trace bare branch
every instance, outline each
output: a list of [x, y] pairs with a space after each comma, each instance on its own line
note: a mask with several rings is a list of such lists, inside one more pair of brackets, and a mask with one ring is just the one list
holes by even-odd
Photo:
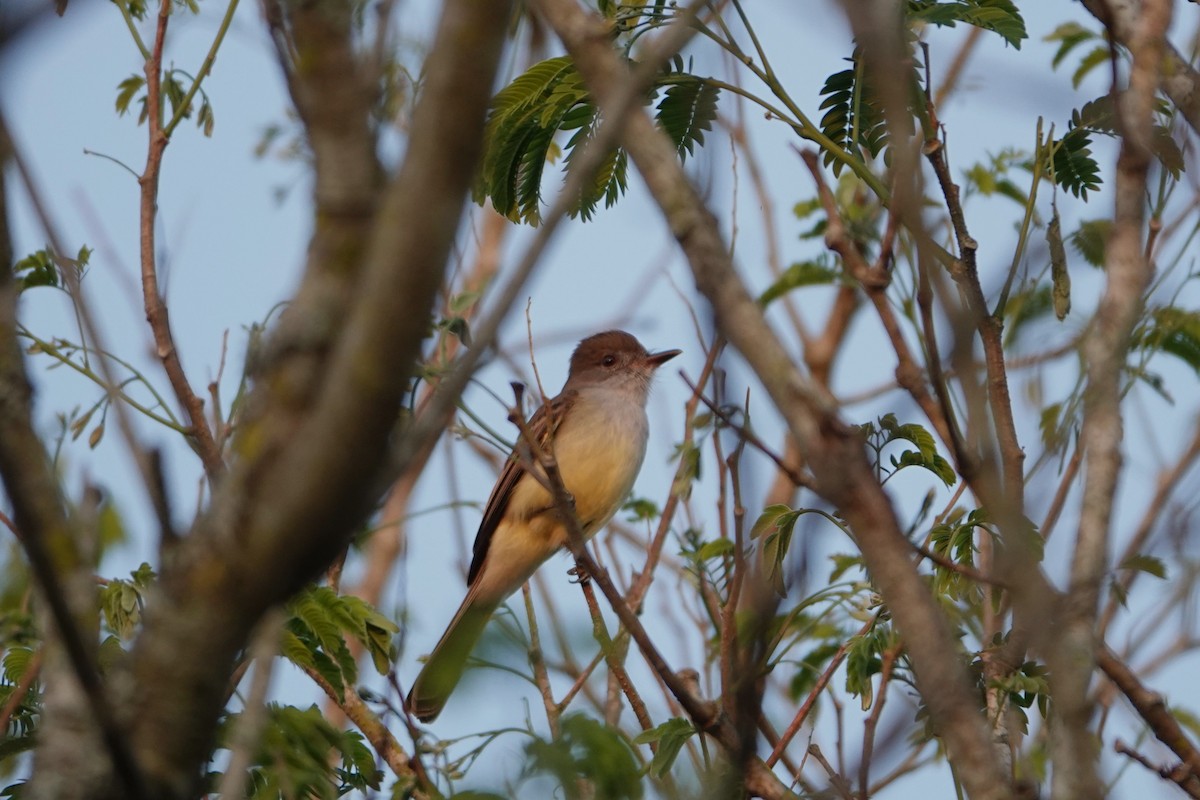
[[1122, 692], [1161, 742], [1173, 751], [1186, 769], [1186, 774], [1173, 778], [1191, 797], [1200, 797], [1200, 753], [1188, 738], [1182, 727], [1167, 707], [1162, 696], [1146, 688], [1130, 668], [1105, 646], [1101, 646], [1096, 653], [1096, 663]]
[[205, 413], [203, 400], [195, 393], [184, 372], [170, 324], [167, 304], [159, 287], [155, 232], [157, 216], [159, 183], [163, 155], [169, 140], [169, 134], [164, 128], [163, 93], [161, 89], [163, 49], [172, 8], [172, 0], [161, 0], [158, 14], [156, 34], [150, 57], [145, 61], [147, 126], [149, 138], [146, 164], [140, 179], [140, 252], [142, 291], [146, 316], [154, 338], [157, 356], [162, 363], [176, 397], [187, 414], [196, 448], [210, 481], [215, 481], [224, 471], [223, 459]]

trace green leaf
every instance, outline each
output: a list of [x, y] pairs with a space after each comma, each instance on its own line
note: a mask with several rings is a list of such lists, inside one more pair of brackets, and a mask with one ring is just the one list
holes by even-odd
[[1077, 230], [1069, 237], [1074, 248], [1084, 259], [1090, 265], [1101, 268], [1105, 266], [1106, 248], [1112, 229], [1112, 223], [1111, 219], [1082, 220]]
[[1146, 573], [1163, 580], [1167, 579], [1167, 569], [1165, 563], [1159, 558], [1144, 554], [1136, 554], [1124, 560], [1120, 565], [1120, 569], [1132, 570]]
[[998, 34], [1008, 44], [1017, 49], [1028, 36], [1023, 18], [1012, 0], [962, 0], [951, 2], [936, 2], [932, 0], [908, 0], [908, 15], [910, 20], [946, 27], [952, 27], [961, 22]]
[[22, 291], [39, 286], [47, 286], [58, 287], [60, 283], [59, 272], [49, 246], [48, 246], [17, 261], [13, 266], [13, 273], [19, 282]]
[[790, 698], [797, 703], [808, 694], [816, 684], [818, 678], [824, 668], [840, 648], [840, 642], [830, 641], [819, 645], [801, 658], [798, 663], [799, 668], [794, 674], [788, 686], [788, 693]]
[[589, 717], [576, 713], [562, 718], [559, 737], [554, 740], [536, 738], [526, 746], [527, 768], [531, 773], [543, 773], [557, 780], [561, 786], [561, 796], [569, 800], [583, 800], [585, 785], [588, 791], [586, 797], [609, 798], [613, 800], [640, 800], [643, 790], [637, 763], [627, 741], [616, 731]]
[[782, 504], [774, 504], [764, 509], [752, 526], [750, 535], [751, 539], [756, 539], [786, 523], [781, 521], [784, 517], [797, 514], [789, 506]]
[[301, 667], [314, 667], [313, 650], [293, 630], [285, 628], [281, 637], [280, 652], [285, 658]]
[[1028, 193], [1020, 188], [1010, 179], [1003, 176], [1008, 167], [1007, 160], [1002, 156], [993, 159], [993, 165], [978, 163], [964, 172], [969, 184], [973, 184], [979, 192], [986, 196], [1000, 195], [1009, 198], [1023, 208], [1028, 202]]
[[1061, 428], [1060, 418], [1063, 408], [1062, 403], [1055, 403], [1043, 408], [1039, 418], [1039, 429], [1042, 441], [1046, 448], [1053, 452], [1057, 452], [1065, 440], [1064, 432]]
[[622, 506], [622, 510], [628, 512], [627, 520], [631, 522], [637, 522], [650, 521], [656, 519], [660, 516], [661, 511], [655, 502], [646, 498], [631, 498]]
[[827, 285], [836, 281], [839, 274], [836, 270], [820, 262], [806, 261], [791, 264], [777, 280], [762, 293], [758, 299], [758, 303], [764, 307], [796, 288], [815, 285]]
[[[353, 791], [360, 794], [381, 788], [382, 773], [375, 765], [373, 754], [358, 733], [340, 730], [331, 725], [314, 705], [306, 709], [270, 704], [268, 708], [270, 718], [254, 756], [248, 796], [256, 800], [278, 799], [283, 797], [310, 798], [314, 800], [334, 800]], [[240, 716], [232, 713], [224, 719], [222, 731], [227, 738]]]
[[1168, 127], [1161, 125], [1155, 125], [1152, 134], [1152, 150], [1162, 166], [1174, 181], [1179, 179], [1185, 167], [1184, 156], [1179, 146]]
[[761, 558], [769, 580], [775, 592], [782, 597], [787, 595], [783, 572], [784, 563], [789, 548], [794, 526], [802, 511], [794, 511], [782, 503], [766, 507], [752, 527], [750, 535], [752, 539], [762, 538]]
[[675, 456], [679, 463], [677, 470], [676, 477], [671, 490], [673, 494], [685, 499], [690, 495], [693, 483], [700, 478], [701, 466], [701, 453], [695, 442], [689, 440], [677, 445]]
[[132, 579], [135, 585], [143, 589], [153, 583], [157, 576], [150, 564], [146, 562], [142, 562], [138, 568], [130, 573]]
[[696, 557], [700, 561], [705, 561], [716, 558], [731, 555], [734, 550], [734, 542], [727, 538], [719, 538], [702, 545], [698, 551]]
[[546, 60], [534, 65], [494, 97], [485, 130], [485, 151], [474, 195], [479, 203], [489, 198], [497, 211], [513, 220], [535, 224], [539, 221], [540, 181], [553, 136], [574, 106], [587, 101], [586, 91], [569, 57], [563, 56]]
[[211, 104], [206, 96], [202, 102], [197, 117], [197, 125], [201, 130], [205, 137], [211, 138], [215, 125], [215, 116]]
[[1123, 608], [1127, 607], [1128, 593], [1123, 585], [1114, 577], [1109, 579], [1109, 590], [1113, 597], [1118, 603]]
[[105, 623], [110, 630], [123, 640], [128, 640], [132, 638], [141, 620], [142, 600], [140, 587], [134, 583], [115, 578], [104, 585], [100, 592], [101, 607]]
[[1044, 37], [1042, 41], [1051, 42], [1060, 42], [1059, 47], [1052, 60], [1052, 67], [1056, 69], [1069, 54], [1080, 44], [1099, 38], [1099, 34], [1093, 32], [1073, 22], [1060, 25], [1053, 31]]
[[932, 435], [925, 428], [915, 423], [899, 424], [894, 414], [887, 414], [879, 419], [879, 429], [885, 433], [884, 445], [896, 441], [907, 441], [917, 446], [918, 451], [905, 451], [891, 459], [893, 466], [898, 469], [908, 466], [918, 466], [933, 472], [948, 486], [953, 486], [957, 481], [957, 477], [952, 466], [938, 453], [936, 443]]
[[1085, 78], [1097, 67], [1109, 62], [1111, 50], [1107, 45], [1101, 43], [1084, 55], [1072, 76], [1072, 82], [1073, 88], [1078, 89]]
[[[825, 112], [820, 123], [821, 132], [847, 152], [856, 153], [864, 150], [873, 158], [878, 156], [888, 144], [888, 128], [882, 113], [882, 103], [866, 78], [857, 47], [849, 60], [853, 66], [849, 69], [834, 73], [828, 76], [820, 92], [823, 99], [819, 108]], [[835, 158], [831, 152], [825, 150], [822, 161], [837, 177], [846, 164]]]
[[10, 684], [17, 684], [24, 677], [33, 658], [33, 650], [24, 646], [14, 646], [5, 652], [2, 664], [2, 668], [4, 680]]
[[829, 557], [833, 561], [834, 567], [828, 580], [829, 583], [833, 583], [839, 580], [847, 571], [865, 566], [861, 555], [843, 554], [834, 554]]
[[635, 744], [659, 743], [658, 750], [652, 759], [649, 771], [654, 778], [661, 778], [669, 772], [679, 753], [689, 738], [697, 733], [695, 726], [687, 719], [675, 717], [649, 730], [641, 732], [634, 740]]
[[1053, 148], [1053, 180], [1076, 197], [1086, 200], [1088, 192], [1099, 190], [1101, 183], [1099, 166], [1091, 154], [1091, 138], [1084, 128], [1074, 128], [1063, 137], [1052, 144]]
[[1163, 352], [1182, 360], [1200, 375], [1200, 312], [1168, 306], [1154, 309], [1150, 312], [1148, 319], [1140, 325], [1131, 338], [1131, 347], [1139, 349]]
[[711, 131], [712, 125], [717, 116], [717, 104], [719, 90], [706, 81], [690, 75], [680, 75], [673, 78], [680, 82], [669, 85], [657, 109], [657, 122], [675, 144], [677, 152], [682, 160], [693, 153], [695, 144], [704, 144], [704, 131]]
[[182, 118], [189, 118], [192, 112], [191, 101], [183, 108], [183, 104], [186, 97], [186, 92], [177, 77], [178, 72], [173, 70], [166, 73], [162, 82], [162, 90], [171, 108], [172, 115], [181, 113]]
[[1106, 94], [1089, 101], [1078, 109], [1072, 112], [1070, 124], [1070, 128], [1083, 128], [1093, 132], [1114, 135], [1118, 132], [1115, 109], [1111, 95]]
[[128, 112], [130, 103], [135, 95], [145, 84], [145, 78], [135, 74], [118, 83], [118, 91], [115, 102], [115, 109], [120, 116], [124, 115]]
[[881, 654], [886, 647], [887, 637], [882, 628], [877, 626], [866, 634], [852, 637], [847, 647], [845, 667], [846, 673], [846, 689], [850, 694], [859, 696], [864, 712], [872, 705], [874, 688], [871, 680], [872, 676], [880, 672], [882, 668]]
[[481, 292], [477, 291], [464, 291], [452, 295], [449, 301], [448, 306], [449, 310], [454, 314], [462, 315], [477, 303], [481, 296]]

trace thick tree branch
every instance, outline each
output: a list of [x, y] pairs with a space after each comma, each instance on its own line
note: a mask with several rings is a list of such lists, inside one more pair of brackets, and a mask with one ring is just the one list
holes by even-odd
[[1055, 795], [1065, 797], [1101, 796], [1101, 784], [1095, 767], [1096, 753], [1089, 725], [1092, 709], [1087, 694], [1095, 663], [1097, 610], [1102, 581], [1109, 567], [1110, 520], [1121, 467], [1122, 419], [1120, 405], [1122, 376], [1131, 333], [1142, 308], [1142, 299], [1154, 271], [1143, 252], [1146, 180], [1150, 164], [1153, 108], [1171, 9], [1169, 0], [1145, 0], [1128, 45], [1134, 57], [1127, 90], [1118, 97], [1119, 125], [1122, 141], [1117, 163], [1113, 231], [1106, 250], [1106, 286], [1083, 346], [1087, 371], [1081, 444], [1087, 454], [1080, 521], [1070, 572], [1070, 584], [1064, 600], [1057, 646], [1047, 652], [1056, 707], [1061, 721], [1053, 741]]
[[[931, 594], [914, 567], [890, 503], [871, 472], [861, 444], [853, 430], [838, 417], [833, 399], [802, 377], [733, 268], [718, 225], [684, 175], [671, 144], [642, 111], [626, 119], [623, 141], [689, 260], [699, 289], [712, 303], [720, 331], [738, 348], [767, 390], [813, 469], [819, 492], [844, 514], [855, 532], [870, 571], [907, 641], [924, 698], [973, 798], [1003, 798], [1009, 795], [1007, 778], [994, 759], [977, 696], [970, 686], [953, 640]], [[629, 76], [613, 50], [605, 25], [567, 0], [541, 0], [535, 5], [566, 45], [601, 108], [606, 109]]]
[[361, 76], [351, 40], [351, 7], [338, 4], [268, 5], [268, 17], [295, 63], [288, 76], [303, 117], [310, 121], [316, 169], [316, 218], [303, 285], [254, 370], [258, 381], [247, 403], [247, 420], [233, 445], [239, 457], [192, 534], [165, 555], [158, 599], [150, 607], [134, 656], [133, 716], [135, 749], [160, 798], [194, 797], [201, 768], [208, 755], [233, 660], [264, 610], [286, 599], [334, 558], [369, 513], [387, 467], [391, 434], [417, 358], [470, 185], [509, 12], [508, 3], [448, 0], [425, 68], [426, 82], [415, 110], [403, 166], [380, 191], [374, 142], [368, 135], [369, 92], [359, 90]]

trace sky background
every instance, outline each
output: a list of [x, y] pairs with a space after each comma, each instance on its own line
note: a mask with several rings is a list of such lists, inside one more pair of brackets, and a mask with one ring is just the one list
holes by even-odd
[[[309, 183], [302, 163], [254, 153], [269, 126], [289, 126], [287, 95], [256, 4], [246, 1], [239, 9], [205, 90], [215, 108], [215, 135], [205, 139], [189, 121], [180, 126], [166, 153], [160, 197], [160, 264], [182, 362], [198, 390], [216, 378], [227, 334], [229, 351], [220, 386], [227, 401], [236, 388], [249, 325], [266, 319], [297, 287], [309, 232]], [[168, 389], [150, 348], [138, 281], [137, 179], [145, 158], [145, 129], [114, 111], [117, 83], [141, 70], [140, 57], [117, 10], [109, 3], [73, 0], [64, 19], [51, 18], [0, 56], [0, 106], [30, 167], [66, 249], [94, 247], [84, 292], [101, 319], [105, 344]], [[541, 377], [551, 395], [562, 384], [570, 349], [581, 336], [619, 324], [653, 349], [680, 347], [685, 353], [664, 369], [651, 402], [653, 437], [636, 494], [662, 501], [670, 487], [672, 446], [680, 437], [685, 386], [678, 373], [697, 376], [704, 358], [695, 323], [708, 333], [708, 312], [655, 209], [632, 172], [628, 195], [590, 223], [564, 225], [527, 289]], [[1107, 90], [1103, 69], [1073, 89], [1069, 69], [1051, 70], [1053, 47], [1042, 39], [1064, 20], [1088, 21], [1073, 1], [1021, 2], [1030, 35], [1019, 51], [986, 34], [963, 76], [961, 90], [940, 110], [956, 175], [1008, 147], [1032, 148], [1038, 116], [1063, 130], [1069, 110]], [[488, 468], [451, 443], [440, 450], [422, 479], [413, 509], [430, 511], [411, 522], [408, 567], [394, 578], [382, 610], [391, 615], [416, 604], [399, 662], [399, 677], [406, 686], [461, 598], [462, 556], [478, 521], [473, 508], [444, 509], [455, 497], [482, 503], [494, 479]], [[790, 207], [814, 194], [788, 128], [746, 108], [749, 130], [774, 203], [762, 208], [719, 129], [689, 163], [735, 245], [736, 260], [755, 292], [769, 285], [763, 215], [771, 215], [784, 264], [816, 255], [821, 245], [797, 238], [812, 222], [795, 220]], [[819, 119], [819, 89], [852, 50], [847, 26], [836, 3], [803, 1], [752, 4], [752, 19], [778, 71], [810, 117]], [[1194, 376], [1170, 363], [1157, 366], [1177, 392], [1173, 403], [1142, 389], [1130, 395], [1128, 472], [1117, 507], [1117, 542], [1139, 514], [1159, 468], [1172, 460], [1195, 413]], [[61, 459], [73, 493], [87, 480], [104, 485], [128, 525], [129, 541], [109, 556], [101, 572], [118, 576], [155, 557], [154, 528], [127, 451], [112, 426], [94, 451], [81, 440], [65, 448]], [[516, 678], [498, 677], [486, 687], [469, 679], [435, 729], [445, 738], [513, 718], [511, 700], [529, 689]], [[1011, 257], [1017, 207], [1004, 199], [975, 199], [967, 208], [986, 288], [998, 286]], [[834, 378], [835, 391], [847, 398], [875, 388], [891, 373], [891, 358], [872, 314], [862, 313]], [[39, 388], [39, 423], [50, 438], [57, 429], [55, 414], [96, 402], [100, 389], [40, 357], [29, 362]], [[202, 477], [196, 460], [177, 437], [148, 423], [138, 425], [145, 442], [164, 449], [178, 524], [186, 525], [196, 507]], [[166, 48], [169, 62], [192, 73], [202, 61], [225, 7], [209, 0], [198, 17], [176, 14]], [[1063, 325], [1038, 328], [1024, 347], [1036, 353], [1079, 332], [1101, 287], [1101, 275], [1074, 259], [1074, 312]], [[1037, 451], [1036, 410], [1027, 400], [1060, 397], [1069, 391], [1074, 368], [1015, 375], [1013, 395], [1023, 407], [1021, 438]], [[22, 297], [21, 320], [39, 335], [78, 339], [69, 305], [53, 290], [37, 290]], [[46, 245], [47, 238], [22, 189], [9, 180], [17, 257]], [[434, 4], [400, 1], [396, 16], [409, 63], [418, 64]], [[894, 409], [908, 422], [921, 418], [891, 394], [847, 407], [845, 417], [857, 423]], [[503, 739], [479, 775], [514, 776], [525, 740]], [[1065, 222], [1111, 214], [1109, 194], [1102, 190], [1085, 203], [1059, 196]], [[929, 32], [935, 83], [965, 34], [962, 29]], [[731, 356], [728, 397], [740, 399], [749, 386], [752, 406], [767, 409], [761, 390]], [[507, 432], [504, 406], [476, 387], [466, 401], [497, 430]], [[1048, 571], [1058, 580], [1070, 545], [1074, 505], [1048, 550]], [[751, 510], [771, 483], [769, 464], [750, 457], [745, 484]], [[526, 364], [524, 315], [516, 310], [501, 334], [500, 344]], [[1189, 657], [1154, 678], [1158, 687], [1183, 692], [1197, 659]], [[512, 367], [497, 363], [481, 371], [479, 381], [507, 400]], [[1030, 483], [1030, 503], [1038, 520], [1056, 483], [1052, 469]], [[949, 787], [923, 772], [886, 796], [913, 797]], [[829, 295], [817, 289], [797, 301], [813, 328], [825, 317]], [[692, 43], [695, 73], [729, 73], [711, 47]], [[586, 636], [586, 615], [575, 589], [560, 582], [565, 611]], [[278, 696], [314, 695], [302, 679], [284, 673], [275, 690]], [[513, 267], [529, 236], [518, 230], [506, 239], [504, 267]], [[847, 548], [832, 530], [814, 527], [805, 534], [821, 538], [815, 552]], [[651, 594], [649, 610], [679, 602], [679, 587], [664, 585]], [[768, 443], [781, 440], [778, 421], [766, 412], [756, 419]], [[930, 483], [905, 477], [892, 494], [923, 496]], [[1180, 3], [1177, 40], [1191, 29], [1193, 6]], [[551, 560], [542, 577], [559, 583], [568, 560]], [[1114, 151], [1101, 140], [1095, 150], [1109, 177]], [[1160, 783], [1140, 776], [1121, 784], [1128, 793]], [[393, 162], [402, 150], [402, 137], [393, 136], [384, 154]], [[699, 663], [701, 653], [676, 652], [681, 662]], [[1179, 298], [1195, 306], [1194, 291], [1186, 284]], [[911, 715], [911, 707], [896, 701], [891, 713]], [[695, 495], [714, 490], [707, 476]], [[1046, 259], [1039, 244], [1028, 257]], [[1193, 478], [1179, 496], [1199, 488]], [[505, 79], [517, 73], [510, 56]], [[1135, 610], [1151, 600], [1139, 594]]]

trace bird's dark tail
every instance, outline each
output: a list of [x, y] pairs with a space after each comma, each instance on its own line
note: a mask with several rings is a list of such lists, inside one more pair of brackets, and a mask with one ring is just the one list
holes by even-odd
[[407, 701], [407, 706], [411, 713], [423, 722], [430, 722], [440, 714], [448, 699], [462, 676], [467, 659], [481, 635], [497, 604], [478, 600], [471, 593], [465, 600], [431, 654], [412, 686]]

